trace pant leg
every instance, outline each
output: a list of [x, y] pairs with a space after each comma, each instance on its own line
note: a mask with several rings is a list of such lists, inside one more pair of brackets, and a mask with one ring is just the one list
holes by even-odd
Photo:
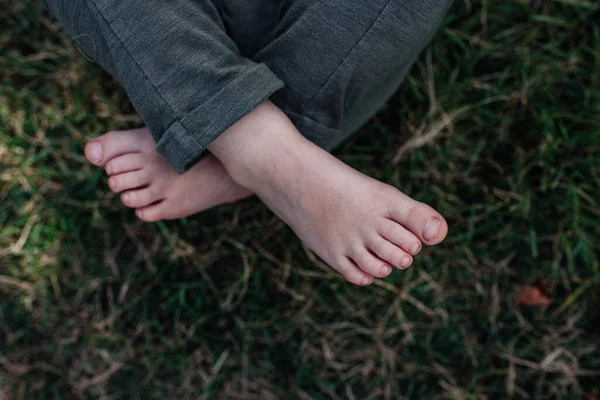
[[219, 12], [217, 0], [45, 0], [46, 5], [88, 56], [116, 76], [124, 86], [133, 104], [149, 128], [157, 144], [157, 149], [175, 170], [182, 172], [196, 162], [207, 145], [228, 128], [283, 86], [283, 82], [263, 63], [255, 62], [242, 56], [237, 47], [227, 34]]
[[[290, 118], [303, 135], [325, 149], [331, 150], [357, 130], [380, 109], [397, 89], [414, 61], [430, 40], [447, 11], [452, 0], [294, 0], [281, 2], [277, 8], [269, 13], [262, 8], [260, 13], [247, 4], [244, 14], [244, 20], [254, 26], [272, 27], [274, 33], [254, 39], [249, 31], [237, 35], [246, 39], [237, 44], [243, 48], [248, 42], [252, 44], [247, 53], [254, 61], [268, 65], [285, 83], [285, 87], [271, 98]], [[230, 6], [229, 25], [235, 39], [236, 26], [242, 26], [236, 13], [242, 0], [222, 0]]]

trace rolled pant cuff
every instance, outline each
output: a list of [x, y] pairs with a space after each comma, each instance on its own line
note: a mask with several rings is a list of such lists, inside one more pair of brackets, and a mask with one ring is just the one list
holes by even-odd
[[222, 133], [267, 99], [278, 90], [284, 87], [284, 83], [264, 64], [256, 64], [226, 86], [211, 98], [170, 125], [157, 144], [157, 150], [176, 171], [181, 174], [196, 163], [208, 145]]

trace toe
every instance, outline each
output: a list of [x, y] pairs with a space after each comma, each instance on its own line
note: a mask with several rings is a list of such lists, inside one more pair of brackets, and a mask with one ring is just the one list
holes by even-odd
[[166, 211], [165, 201], [161, 201], [151, 205], [144, 207], [136, 209], [135, 213], [138, 218], [143, 221], [148, 222], [154, 222], [159, 221], [165, 218], [164, 216]]
[[87, 159], [93, 164], [98, 166], [102, 166], [112, 159], [128, 153], [139, 152], [153, 141], [148, 131], [145, 127], [140, 129], [121, 131], [112, 131], [90, 141], [85, 148], [85, 154]]
[[351, 259], [347, 257], [343, 257], [343, 259], [338, 261], [337, 265], [332, 265], [332, 267], [343, 275], [346, 280], [356, 285], [361, 286], [367, 286], [371, 284], [374, 280], [373, 276], [367, 274], [357, 266], [355, 262]]
[[413, 258], [406, 252], [382, 237], [378, 235], [369, 243], [369, 248], [382, 260], [386, 261], [390, 264], [399, 269], [406, 269], [412, 264]]
[[131, 153], [129, 154], [123, 155], [112, 159], [105, 164], [105, 170], [108, 175], [114, 175], [127, 172], [131, 172], [136, 171], [140, 169], [144, 166], [144, 158], [142, 154], [138, 153]]
[[121, 199], [124, 205], [133, 208], [138, 208], [147, 206], [160, 200], [162, 200], [156, 190], [154, 190], [153, 186], [143, 189], [127, 191], [121, 195]]
[[403, 199], [401, 198], [392, 205], [389, 210], [389, 217], [413, 233], [424, 243], [430, 245], [437, 244], [444, 240], [447, 234], [448, 228], [447, 224], [443, 217], [431, 207], [425, 204], [416, 201], [403, 194]]
[[381, 221], [377, 227], [377, 233], [388, 241], [404, 250], [405, 252], [414, 256], [419, 253], [422, 248], [421, 240], [411, 232], [398, 223], [389, 219], [382, 218]]
[[111, 176], [108, 181], [109, 186], [112, 191], [116, 193], [121, 192], [125, 190], [139, 188], [146, 185], [150, 184], [150, 179], [148, 175], [145, 170], [137, 170], [139, 171], [129, 172]]
[[357, 249], [352, 256], [352, 258], [360, 268], [361, 270], [370, 275], [376, 277], [383, 278], [387, 276], [391, 273], [392, 269], [389, 264], [389, 263], [385, 261], [374, 255], [364, 247], [360, 247], [362, 248]]

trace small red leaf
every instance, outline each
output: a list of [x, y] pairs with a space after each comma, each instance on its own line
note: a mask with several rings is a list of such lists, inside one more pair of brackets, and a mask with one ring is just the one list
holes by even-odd
[[530, 306], [539, 306], [548, 305], [551, 303], [551, 299], [546, 295], [542, 289], [536, 286], [527, 286], [523, 288], [523, 289], [517, 299], [517, 304], [520, 304]]

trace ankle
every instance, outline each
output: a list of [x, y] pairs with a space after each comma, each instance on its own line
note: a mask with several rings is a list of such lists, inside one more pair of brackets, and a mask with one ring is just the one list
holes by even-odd
[[311, 143], [302, 136], [283, 112], [270, 102], [266, 101], [243, 118], [218, 137], [209, 147], [210, 151], [221, 161], [234, 181], [240, 185], [254, 191], [258, 185], [279, 179], [282, 175], [281, 171], [285, 164], [292, 167], [299, 156]]

